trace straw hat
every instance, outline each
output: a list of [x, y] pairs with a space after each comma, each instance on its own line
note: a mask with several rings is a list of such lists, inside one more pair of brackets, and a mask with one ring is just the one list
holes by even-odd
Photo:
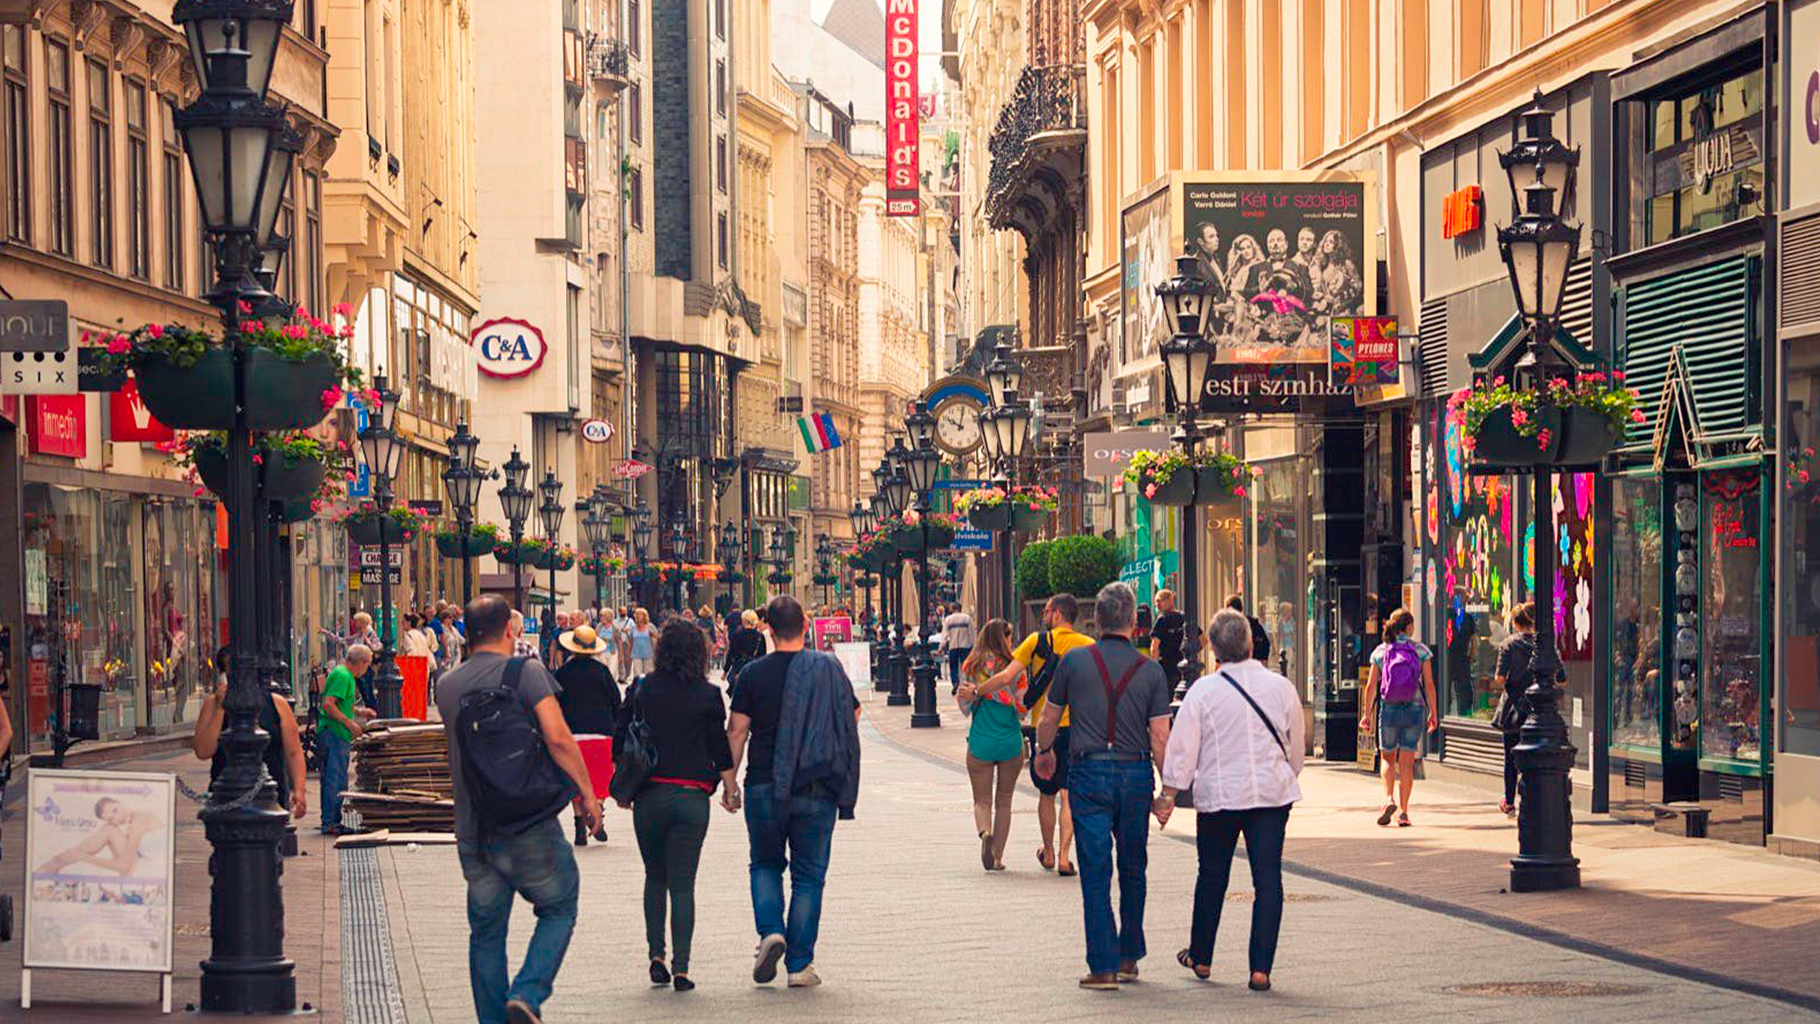
[[597, 633], [593, 627], [584, 624], [559, 635], [559, 644], [569, 652], [579, 655], [588, 656], [604, 653], [607, 649], [607, 644]]

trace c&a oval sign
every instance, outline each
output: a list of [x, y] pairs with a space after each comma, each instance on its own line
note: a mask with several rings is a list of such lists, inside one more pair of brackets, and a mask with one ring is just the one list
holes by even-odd
[[513, 378], [527, 375], [539, 367], [547, 354], [548, 346], [542, 333], [536, 326], [522, 319], [503, 317], [486, 320], [472, 330], [471, 339], [480, 373], [497, 378]]

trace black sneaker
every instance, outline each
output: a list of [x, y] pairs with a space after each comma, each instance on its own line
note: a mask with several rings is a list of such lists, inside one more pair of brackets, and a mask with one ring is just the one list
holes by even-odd
[[506, 1004], [506, 1017], [509, 1024], [542, 1024], [542, 1020], [538, 1013], [531, 1008], [529, 1004], [519, 999], [509, 999]]

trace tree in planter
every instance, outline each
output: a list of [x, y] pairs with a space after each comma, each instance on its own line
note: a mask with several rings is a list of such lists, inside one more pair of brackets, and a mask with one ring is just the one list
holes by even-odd
[[1100, 589], [1117, 578], [1121, 563], [1116, 544], [1099, 536], [1084, 535], [1061, 538], [1053, 542], [1048, 554], [1048, 580], [1051, 593], [1067, 593], [1079, 598], [1094, 598]]
[[1057, 541], [1038, 541], [1027, 544], [1017, 558], [1014, 568], [1014, 582], [1017, 592], [1026, 600], [1044, 600], [1053, 594], [1049, 576], [1051, 552]]

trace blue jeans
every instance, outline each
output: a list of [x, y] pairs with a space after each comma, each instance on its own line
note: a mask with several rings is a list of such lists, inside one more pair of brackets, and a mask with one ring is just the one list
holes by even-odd
[[319, 763], [321, 818], [321, 826], [324, 830], [341, 823], [341, 796], [347, 785], [351, 741], [340, 737], [325, 727], [317, 733]]
[[[799, 794], [786, 802], [779, 799], [770, 783], [749, 785], [745, 793], [745, 813], [750, 845], [750, 883], [756, 926], [760, 938], [779, 933], [786, 939], [785, 968], [798, 973], [813, 962], [825, 879], [838, 810], [834, 801]], [[787, 864], [792, 879], [787, 923], [782, 876]]]
[[[506, 1001], [517, 998], [540, 1012], [563, 960], [577, 917], [579, 877], [574, 855], [554, 815], [517, 836], [485, 835], [478, 843], [458, 842], [458, 854], [467, 886], [467, 908], [470, 927], [469, 973], [479, 1024], [504, 1024]], [[524, 896], [533, 906], [537, 922], [518, 974], [508, 988], [506, 943], [514, 893]]]
[[951, 683], [952, 688], [957, 689], [961, 681], [961, 666], [972, 651], [971, 647], [965, 648], [949, 648], [948, 653], [948, 664]]
[[[1137, 961], [1146, 954], [1143, 924], [1146, 889], [1148, 819], [1153, 793], [1153, 777], [1149, 761], [1123, 761], [1076, 760], [1070, 769], [1069, 782], [1077, 863], [1081, 882], [1088, 965], [1092, 973], [1113, 973], [1123, 960]], [[1120, 895], [1119, 917], [1115, 924], [1110, 892], [1116, 847]]]

